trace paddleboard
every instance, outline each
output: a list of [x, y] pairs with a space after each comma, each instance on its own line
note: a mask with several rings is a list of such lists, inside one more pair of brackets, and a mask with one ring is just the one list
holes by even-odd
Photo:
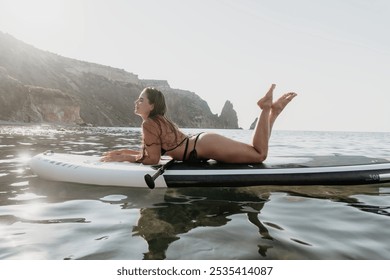
[[[165, 172], [155, 180], [155, 187], [234, 187], [268, 185], [348, 185], [371, 184], [390, 182], [390, 160], [357, 156], [311, 156], [309, 157], [276, 157], [268, 159], [264, 164], [227, 164], [210, 161], [195, 164], [179, 162], [175, 162], [169, 166]], [[84, 184], [108, 186], [137, 187], [147, 187], [144, 177], [148, 174], [152, 175], [169, 160], [162, 160], [160, 165], [152, 166], [137, 163], [119, 162], [100, 162], [100, 157], [75, 154], [46, 152], [34, 156], [30, 161], [31, 170], [39, 177], [48, 180]]]

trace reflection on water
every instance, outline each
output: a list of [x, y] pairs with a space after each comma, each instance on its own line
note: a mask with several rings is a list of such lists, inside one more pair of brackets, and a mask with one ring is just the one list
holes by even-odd
[[[211, 190], [185, 189], [168, 190], [164, 196], [164, 202], [154, 204], [154, 207], [145, 208], [141, 209], [141, 215], [138, 223], [134, 228], [134, 233], [143, 237], [148, 243], [148, 252], [144, 254], [144, 259], [165, 259], [168, 248], [171, 243], [179, 239], [182, 235], [191, 231], [198, 227], [204, 228], [209, 227], [223, 227], [232, 221], [232, 216], [239, 215], [252, 225], [253, 230], [257, 232], [256, 244], [258, 256], [256, 257], [253, 250], [251, 258], [256, 258], [267, 257], [268, 250], [272, 249], [279, 241], [271, 233], [269, 229], [283, 231], [283, 225], [273, 221], [261, 220], [261, 212], [268, 202], [272, 193], [285, 192], [289, 194], [289, 200], [300, 199], [309, 197], [313, 199], [330, 199], [356, 208], [360, 210], [375, 209], [375, 207], [367, 205], [352, 197], [358, 190], [349, 189], [346, 193], [334, 187], [321, 187], [315, 191], [307, 187], [295, 187], [293, 191], [285, 187], [251, 187], [249, 188], [236, 189], [216, 188]], [[357, 193], [378, 194], [378, 189], [369, 186], [366, 188], [360, 187]], [[304, 246], [315, 246], [303, 240], [291, 237], [291, 241]], [[296, 255], [292, 258], [305, 259], [305, 255]], [[384, 214], [381, 212], [371, 211], [371, 213]], [[225, 247], [231, 244], [224, 244]], [[300, 254], [298, 250], [295, 254]]]
[[144, 259], [166, 259], [165, 253], [171, 243], [179, 239], [179, 236], [199, 227], [220, 227], [225, 225], [231, 221], [230, 216], [238, 214], [243, 214], [247, 215], [249, 221], [258, 228], [261, 235], [266, 238], [271, 238], [265, 226], [259, 220], [257, 215], [264, 205], [265, 199], [243, 193], [240, 193], [233, 189], [219, 189], [207, 192], [204, 197], [197, 189], [189, 190], [183, 190], [167, 191], [164, 197], [164, 202], [155, 204], [153, 208], [143, 208], [140, 213], [141, 215], [137, 225], [134, 228], [134, 233], [141, 236], [147, 241], [149, 251], [145, 255]]
[[[30, 157], [46, 150], [87, 154], [100, 154], [109, 149], [126, 147], [135, 148], [139, 145], [140, 130], [136, 129], [113, 128], [79, 128], [75, 129], [48, 127], [0, 127], [0, 251], [0, 259], [386, 259], [390, 258], [390, 199], [390, 185], [330, 187], [326, 186], [257, 186], [241, 188], [206, 188], [154, 189], [105, 187], [44, 181], [35, 177], [28, 168], [27, 162]], [[381, 134], [374, 139], [370, 135], [328, 134], [285, 133], [276, 132], [271, 150], [280, 155], [328, 154], [330, 142], [337, 147], [338, 153], [345, 154], [366, 149], [365, 142], [380, 148], [372, 154], [389, 158], [390, 151]], [[242, 141], [250, 134], [245, 131], [222, 131]], [[316, 148], [311, 149], [311, 144], [296, 140], [304, 136], [317, 144]], [[349, 145], [357, 139], [360, 146], [352, 149]], [[289, 143], [297, 147], [294, 154]]]

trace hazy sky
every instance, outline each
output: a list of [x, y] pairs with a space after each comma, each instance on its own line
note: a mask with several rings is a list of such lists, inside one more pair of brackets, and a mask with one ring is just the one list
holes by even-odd
[[230, 100], [238, 114], [239, 124], [246, 129], [259, 113], [256, 103], [272, 83], [276, 83], [275, 97], [287, 91], [296, 91], [299, 95], [288, 107], [275, 125], [275, 129], [306, 130], [390, 131], [390, 35], [390, 0], [297, 0], [291, 1], [235, 0], [106, 0], [0, 0], [0, 30], [36, 47], [68, 57], [124, 69], [144, 79], [167, 79], [171, 87], [193, 91], [208, 102], [213, 112], [219, 114], [226, 100]]

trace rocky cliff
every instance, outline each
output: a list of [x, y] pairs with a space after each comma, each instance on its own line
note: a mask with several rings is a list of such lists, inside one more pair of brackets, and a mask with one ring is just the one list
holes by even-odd
[[137, 75], [124, 70], [102, 65], [66, 58], [49, 52], [43, 51], [22, 42], [7, 34], [0, 32], [0, 120], [9, 121], [34, 122], [44, 122], [64, 124], [77, 124], [86, 123], [98, 126], [140, 126], [140, 118], [133, 114], [133, 104], [139, 94], [145, 86], [153, 86], [162, 90], [166, 97], [169, 109], [170, 118], [181, 127], [208, 128], [238, 128], [237, 115], [231, 103], [227, 101], [220, 116], [212, 113], [206, 101], [194, 93], [186, 90], [172, 89], [167, 81], [153, 80], [140, 80]]
[[34, 86], [24, 85], [18, 80], [8, 75], [7, 71], [4, 68], [0, 67], [0, 105], [1, 103], [0, 119], [9, 121], [36, 122], [43, 122], [65, 124], [81, 124], [82, 120], [80, 116], [80, 107], [73, 97], [57, 89], [45, 88]]

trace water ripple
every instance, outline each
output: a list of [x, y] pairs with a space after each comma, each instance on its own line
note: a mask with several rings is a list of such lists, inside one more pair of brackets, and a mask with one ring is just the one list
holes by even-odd
[[[104, 187], [45, 181], [35, 177], [26, 163], [32, 155], [48, 150], [78, 154], [99, 155], [104, 151], [115, 148], [137, 148], [140, 144], [140, 128], [94, 128], [43, 126], [0, 126], [0, 248], [0, 259], [260, 259], [390, 259], [390, 218], [390, 184], [372, 186], [257, 186], [237, 189], [231, 188], [143, 189]], [[271, 139], [270, 156], [288, 157], [314, 155], [357, 155], [390, 158], [389, 133], [379, 134], [371, 133], [292, 132], [275, 131]], [[253, 132], [241, 130], [220, 130], [222, 134], [249, 143]], [[199, 130], [186, 129], [187, 133], [192, 134]]]

